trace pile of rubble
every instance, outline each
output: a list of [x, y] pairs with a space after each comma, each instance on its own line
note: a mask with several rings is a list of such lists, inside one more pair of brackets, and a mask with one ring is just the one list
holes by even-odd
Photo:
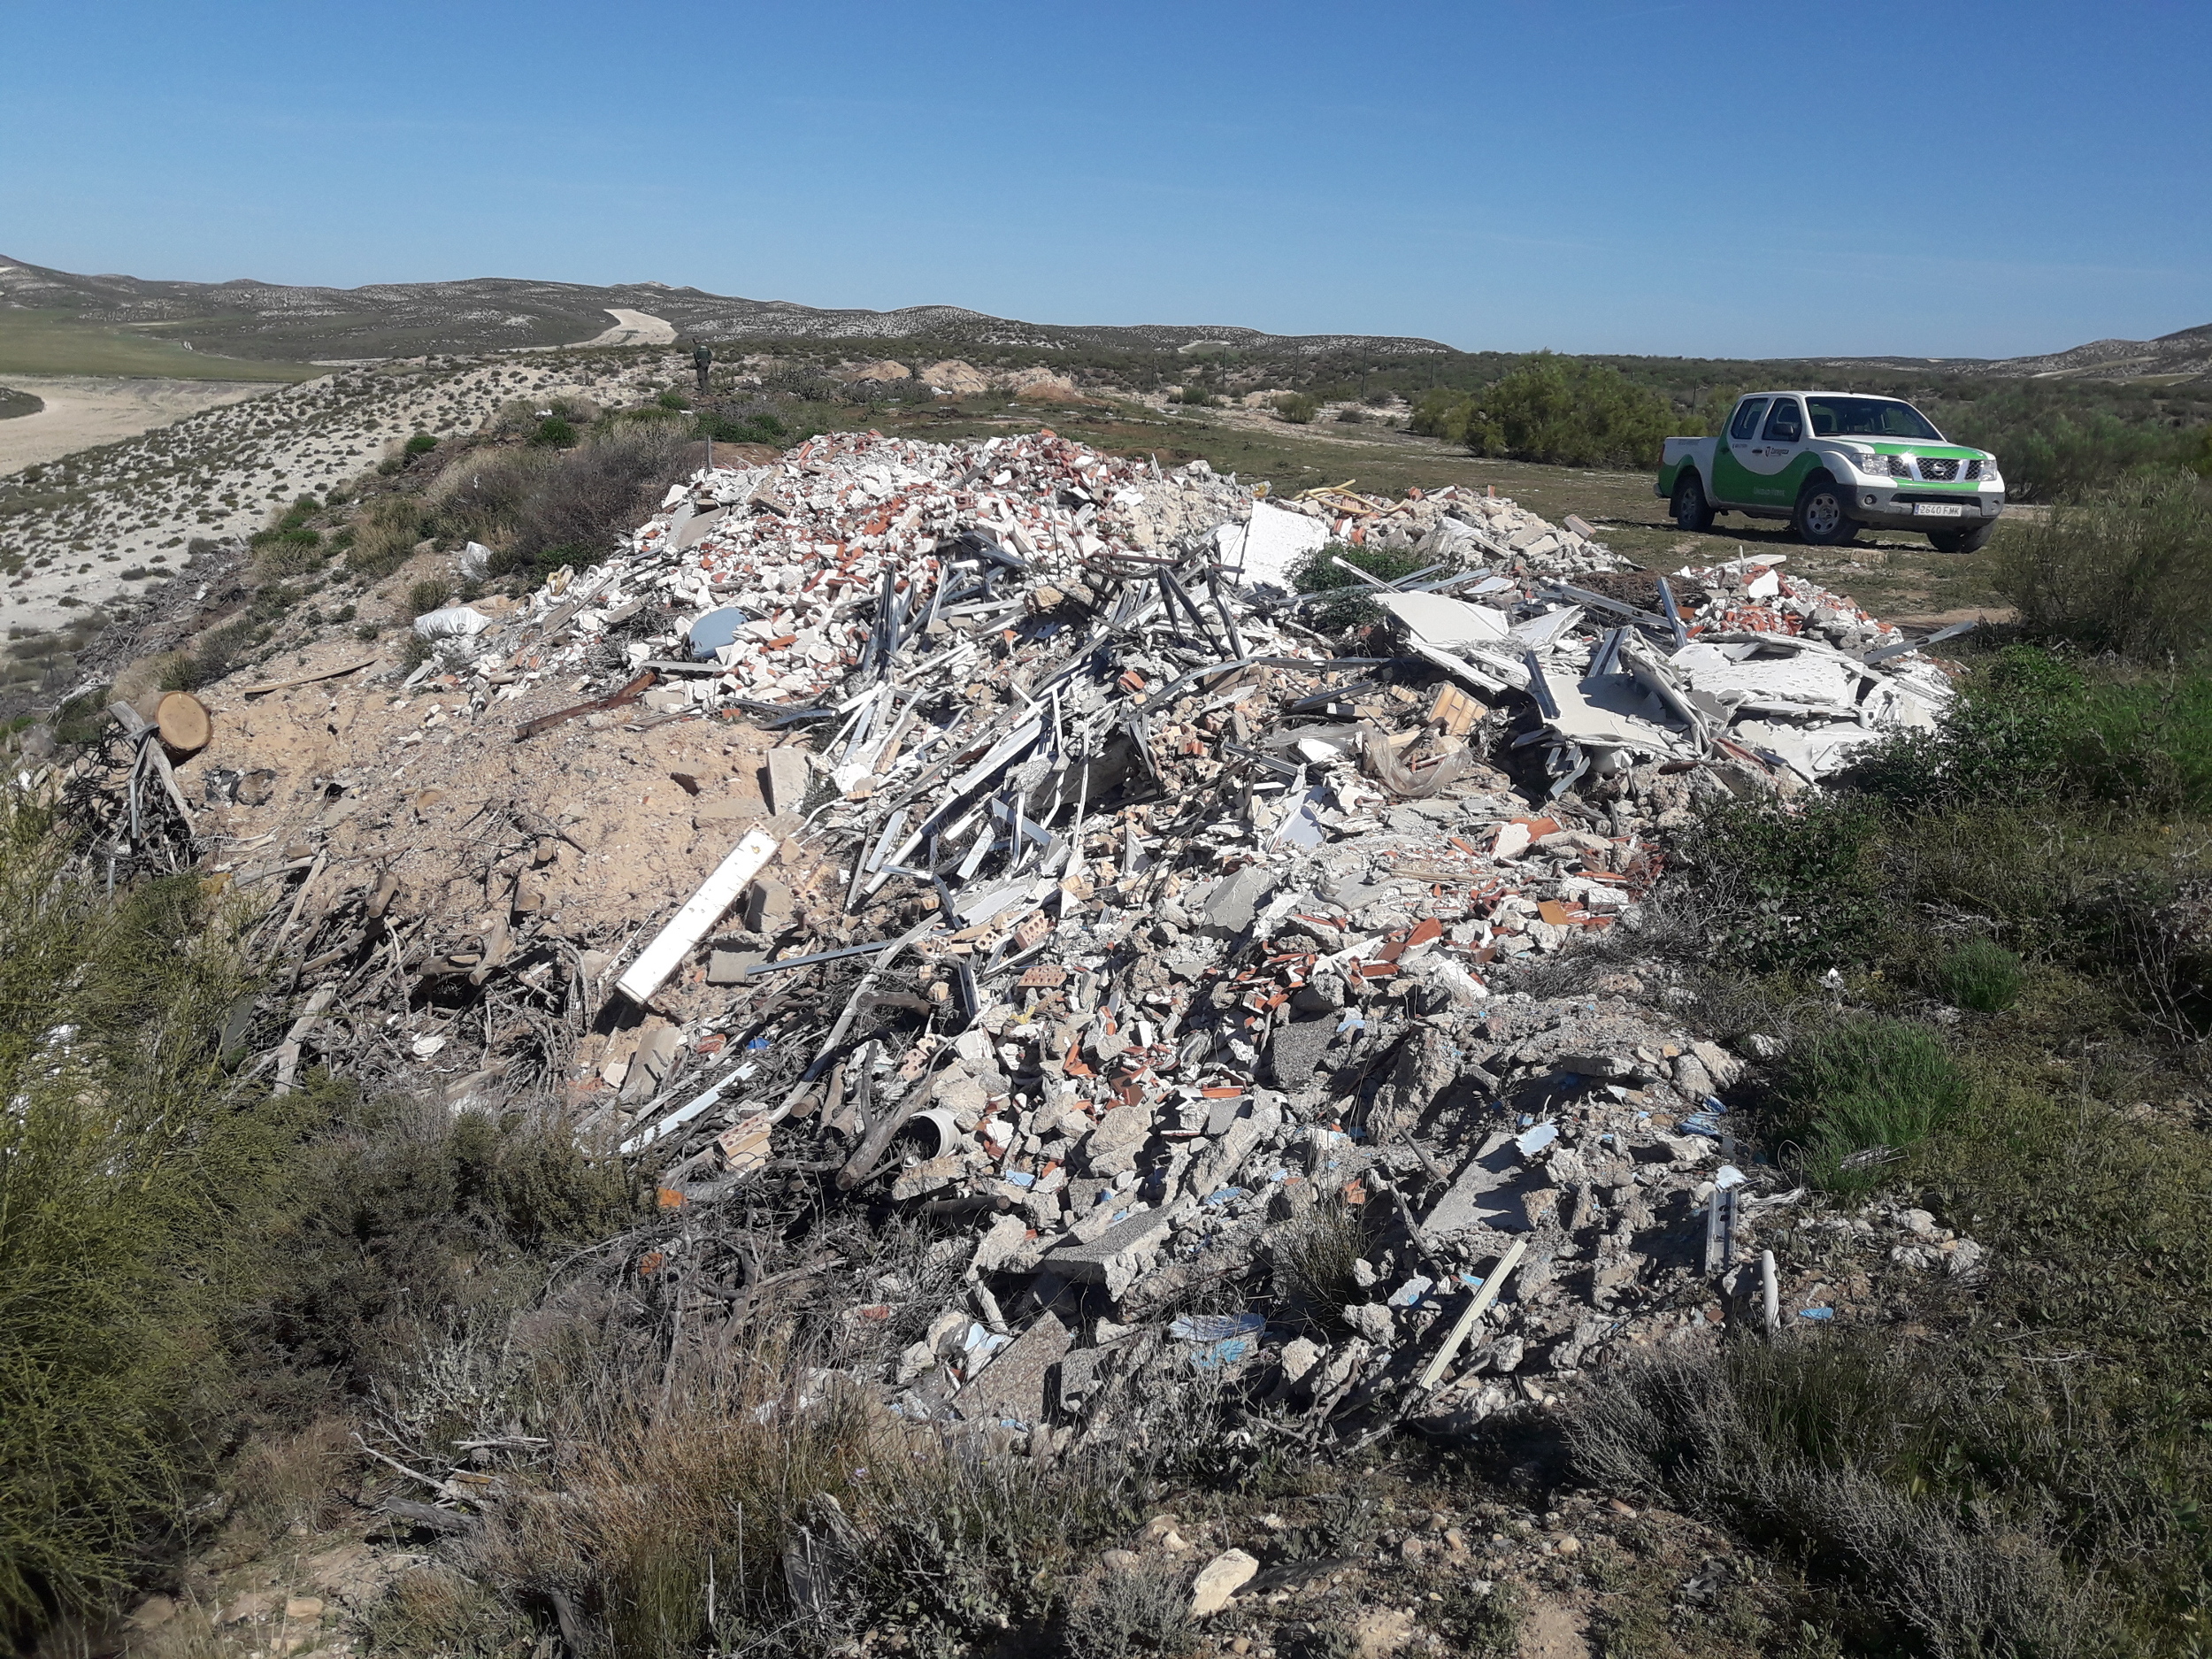
[[[291, 1061], [331, 1000], [412, 973], [480, 987], [507, 976], [586, 1033], [566, 1053], [581, 1133], [650, 1167], [668, 1216], [814, 1194], [933, 1217], [964, 1287], [949, 1302], [859, 1310], [912, 1336], [868, 1386], [911, 1421], [972, 1423], [1040, 1450], [1110, 1425], [1132, 1380], [1173, 1363], [1229, 1377], [1341, 1432], [1471, 1423], [1640, 1344], [1711, 1340], [1724, 1317], [1781, 1317], [1781, 1286], [1758, 1284], [1757, 1239], [1801, 1198], [1733, 1136], [1724, 1097], [1745, 1064], [1663, 1011], [1662, 982], [1622, 967], [1559, 995], [1532, 966], [1638, 918], [1666, 863], [1663, 838], [1703, 799], [1806, 788], [1859, 745], [1934, 719], [1947, 682], [1903, 637], [1765, 562], [1662, 576], [1627, 568], [1589, 533], [1458, 488], [1385, 501], [1336, 488], [1273, 502], [1198, 463], [1174, 470], [1102, 455], [1048, 434], [947, 447], [855, 434], [814, 440], [774, 465], [703, 470], [603, 565], [557, 578], [511, 618], [463, 606], [423, 619], [442, 653], [415, 673], [455, 699], [437, 718], [488, 726], [532, 690], [569, 680], [600, 695], [513, 726], [523, 745], [560, 726], [744, 721], [781, 736], [764, 757], [764, 810], [685, 905], [618, 950], [526, 950], [520, 876], [473, 938], [388, 945], [383, 886], [303, 937]], [[1410, 551], [1427, 565], [1394, 582], [1357, 571], [1376, 618], [1325, 639], [1296, 582], [1334, 547]], [[694, 1234], [673, 1225], [623, 1271], [680, 1286]], [[549, 816], [512, 813], [523, 863], [562, 833]]]

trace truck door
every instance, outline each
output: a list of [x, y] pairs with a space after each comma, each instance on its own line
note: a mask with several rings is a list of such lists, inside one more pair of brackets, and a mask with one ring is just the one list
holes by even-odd
[[1745, 505], [1786, 512], [1794, 504], [1796, 491], [1807, 467], [1799, 463], [1806, 452], [1806, 426], [1801, 400], [1792, 395], [1775, 397], [1755, 440], [1743, 449], [1740, 459], [1747, 472]]
[[1749, 396], [1740, 400], [1715, 449], [1714, 477], [1709, 480], [1711, 497], [1716, 503], [1742, 504], [1751, 502], [1754, 477], [1742, 457], [1748, 446], [1757, 442], [1761, 421], [1770, 400], [1763, 396]]

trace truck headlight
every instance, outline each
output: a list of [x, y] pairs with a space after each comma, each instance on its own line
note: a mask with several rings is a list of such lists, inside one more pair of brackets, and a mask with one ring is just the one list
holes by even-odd
[[2002, 480], [1998, 464], [1994, 457], [1982, 459], [1978, 465], [1978, 479], [1983, 485], [2002, 488]]
[[1898, 465], [1894, 457], [1872, 452], [1854, 452], [1852, 456], [1853, 465], [1861, 472], [1872, 477], [1884, 479], [1901, 475], [1902, 470]]

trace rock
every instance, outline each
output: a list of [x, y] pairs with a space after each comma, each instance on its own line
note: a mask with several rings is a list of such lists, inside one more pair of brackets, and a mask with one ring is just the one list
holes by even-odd
[[1247, 865], [1217, 887], [1205, 902], [1202, 931], [1217, 938], [1232, 939], [1240, 935], [1251, 927], [1262, 905], [1279, 883], [1277, 872], [1256, 865]]
[[974, 1376], [952, 1401], [952, 1408], [968, 1422], [987, 1419], [1010, 1420], [1026, 1426], [1042, 1421], [1047, 1409], [1047, 1385], [1050, 1372], [1072, 1346], [1073, 1335], [1057, 1317], [1048, 1310]]
[[1021, 1216], [1006, 1216], [995, 1222], [977, 1245], [971, 1266], [978, 1274], [987, 1274], [996, 1271], [1019, 1254], [1029, 1242], [1026, 1219]]
[[1240, 1549], [1230, 1548], [1213, 1558], [1198, 1574], [1193, 1587], [1192, 1617], [1205, 1617], [1226, 1607], [1238, 1591], [1259, 1572], [1258, 1560]]
[[1714, 1043], [1704, 1041], [1694, 1041], [1689, 1046], [1689, 1053], [1709, 1076], [1716, 1089], [1725, 1089], [1738, 1080], [1744, 1069], [1744, 1062]]
[[1046, 1263], [1065, 1279], [1074, 1282], [1104, 1284], [1110, 1297], [1117, 1299], [1143, 1273], [1146, 1258], [1164, 1242], [1171, 1228], [1172, 1217], [1167, 1210], [1141, 1210], [1110, 1229], [1092, 1243], [1061, 1246], [1046, 1256]]
[[319, 1621], [323, 1615], [325, 1604], [320, 1598], [310, 1596], [293, 1596], [287, 1601], [283, 1614], [288, 1620], [296, 1622]]
[[803, 811], [808, 788], [809, 769], [807, 751], [786, 746], [770, 751], [763, 774], [764, 794], [772, 814]]
[[1342, 1310], [1344, 1320], [1356, 1333], [1380, 1347], [1388, 1348], [1395, 1343], [1395, 1320], [1389, 1308], [1380, 1303], [1347, 1304]]
[[1294, 1384], [1301, 1380], [1319, 1363], [1326, 1350], [1310, 1339], [1300, 1337], [1285, 1345], [1279, 1358], [1285, 1379]]
[[1334, 1013], [1325, 1013], [1317, 1018], [1294, 1019], [1275, 1028], [1267, 1045], [1267, 1065], [1275, 1087], [1297, 1091], [1315, 1080], [1316, 1074], [1323, 1069], [1323, 1059], [1335, 1035], [1338, 1021]]

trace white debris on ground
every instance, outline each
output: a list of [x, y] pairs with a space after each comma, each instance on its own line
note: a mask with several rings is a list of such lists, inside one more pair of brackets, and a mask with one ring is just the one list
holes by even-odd
[[[601, 565], [557, 578], [514, 619], [455, 618], [423, 668], [457, 733], [526, 745], [572, 718], [603, 730], [743, 718], [774, 729], [759, 819], [698, 818], [729, 856], [678, 912], [639, 918], [620, 958], [584, 964], [492, 866], [480, 938], [417, 938], [406, 960], [446, 986], [523, 983], [580, 1036], [565, 1074], [584, 1135], [649, 1168], [663, 1209], [618, 1270], [653, 1289], [726, 1274], [741, 1217], [794, 1226], [827, 1203], [928, 1213], [945, 1232], [931, 1256], [956, 1281], [872, 1283], [853, 1316], [880, 1361], [851, 1374], [907, 1421], [968, 1423], [1040, 1454], [1114, 1425], [1138, 1378], [1195, 1366], [1348, 1437], [1408, 1422], [1445, 1432], [1550, 1394], [1574, 1373], [1647, 1345], [1711, 1342], [1728, 1320], [1762, 1317], [1757, 1253], [1802, 1198], [1734, 1127], [1726, 1102], [1747, 1063], [1690, 1026], [1632, 949], [1674, 828], [1724, 795], [1795, 795], [1865, 742], [1931, 721], [1948, 695], [1942, 671], [1846, 603], [1758, 564], [1657, 576], [1494, 497], [1453, 489], [1386, 502], [1335, 490], [1275, 502], [1210, 471], [1113, 458], [1044, 432], [950, 446], [851, 434], [814, 439], [772, 465], [700, 472]], [[389, 891], [362, 892], [301, 940], [297, 994], [386, 996]], [[1292, 594], [1333, 547], [1409, 552], [1421, 568], [1363, 593], [1379, 618], [1324, 638], [1313, 599]], [[1979, 1248], [1885, 1216], [1896, 1271], [1978, 1271]], [[1851, 1317], [1827, 1285], [1790, 1285], [1780, 1317]], [[508, 705], [558, 683], [600, 695], [507, 726]], [[1320, 1273], [1328, 1238], [1349, 1240], [1348, 1275]], [[149, 819], [161, 817], [155, 780], [132, 786]]]

